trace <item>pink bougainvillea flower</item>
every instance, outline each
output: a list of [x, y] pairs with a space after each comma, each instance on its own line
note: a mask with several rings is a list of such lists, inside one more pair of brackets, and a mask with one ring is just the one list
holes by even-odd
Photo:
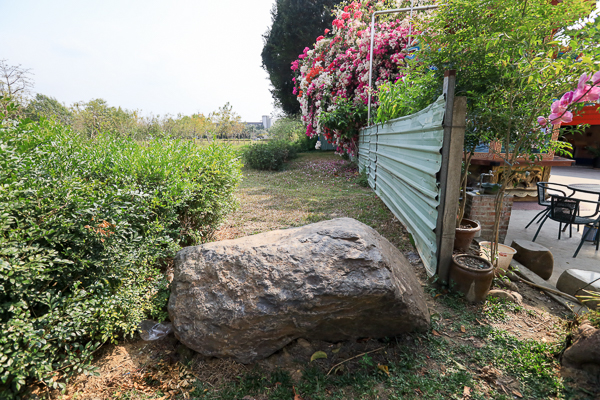
[[577, 89], [574, 96], [574, 102], [593, 102], [597, 101], [600, 97], [600, 86], [596, 86], [592, 87], [591, 85], [586, 85], [581, 88]]
[[548, 118], [553, 126], [561, 123], [567, 123], [571, 122], [573, 118], [573, 114], [569, 111], [563, 111], [565, 112], [557, 113], [552, 113]]
[[553, 102], [551, 106], [551, 110], [552, 114], [560, 114], [564, 112], [566, 110], [567, 106], [568, 105], [563, 105], [561, 102], [561, 100], [557, 100]]
[[319, 36], [318, 38], [317, 36], [316, 42], [318, 42], [323, 39], [324, 39], [324, 36]]
[[324, 32], [325, 35], [329, 33], [330, 31], [330, 29], [325, 29]]
[[565, 93], [562, 97], [560, 101], [560, 106], [563, 107], [567, 107], [573, 102], [574, 96], [574, 92], [572, 91]]
[[[578, 84], [577, 89], [574, 94], [573, 102], [593, 102], [597, 101], [600, 97], [600, 87], [595, 85], [600, 84], [600, 70], [593, 75], [582, 74], [579, 80]], [[592, 85], [585, 84], [590, 80], [592, 81]]]
[[339, 19], [335, 19], [332, 23], [333, 26], [339, 29], [341, 29], [344, 25], [344, 21]]
[[578, 89], [580, 89], [584, 87], [587, 82], [591, 79], [591, 75], [588, 76], [588, 75], [584, 73], [580, 76], [578, 84]]
[[547, 124], [547, 119], [545, 117], [541, 116], [540, 115], [537, 119], [538, 124], [543, 127], [545, 127]]
[[346, 20], [350, 18], [350, 13], [346, 12], [345, 12], [343, 13], [342, 14], [342, 19]]

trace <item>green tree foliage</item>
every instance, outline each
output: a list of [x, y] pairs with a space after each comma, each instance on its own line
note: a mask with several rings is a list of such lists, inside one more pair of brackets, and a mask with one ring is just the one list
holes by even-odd
[[211, 118], [216, 127], [216, 133], [219, 138], [229, 138], [240, 137], [246, 126], [241, 122], [241, 118], [237, 113], [233, 111], [231, 104], [227, 102], [224, 106], [220, 107], [217, 111], [211, 114]]
[[[60, 378], [87, 370], [93, 352], [102, 344], [134, 333], [139, 322], [149, 317], [161, 320], [167, 317], [165, 308], [168, 297], [168, 284], [161, 270], [180, 247], [207, 241], [223, 217], [235, 204], [233, 192], [240, 179], [240, 162], [237, 152], [225, 145], [198, 146], [187, 140], [157, 139], [140, 144], [132, 139], [96, 130], [92, 141], [53, 121], [14, 120], [0, 126], [0, 332], [0, 399], [20, 398], [27, 383], [38, 381], [52, 387], [62, 386]], [[97, 130], [103, 125], [91, 125]], [[95, 103], [102, 110], [103, 103]]]
[[[476, 133], [479, 139], [486, 142], [499, 141], [505, 151], [498, 155], [505, 165], [498, 180], [503, 184], [496, 198], [495, 244], [497, 243], [498, 227], [505, 189], [518, 172], [517, 167], [523, 159], [534, 161], [544, 152], [553, 151], [562, 155], [570, 144], [552, 140], [552, 129], [542, 128], [537, 121], [538, 116], [547, 116], [554, 99], [575, 88], [581, 74], [596, 71], [600, 50], [597, 44], [598, 24], [581, 25], [581, 21], [590, 14], [595, 4], [586, 0], [566, 0], [556, 4], [543, 0], [451, 0], [444, 3], [420, 29], [426, 33], [420, 38], [426, 49], [420, 56], [424, 66], [436, 66], [438, 71], [457, 69], [457, 95], [467, 96], [468, 114], [468, 130]], [[569, 28], [580, 24], [578, 31]]]
[[94, 99], [88, 102], [77, 102], [72, 106], [73, 114], [73, 128], [77, 131], [85, 134], [89, 137], [95, 137], [104, 132], [118, 132], [118, 125], [123, 125], [125, 121], [118, 121], [119, 116], [122, 119], [129, 116], [121, 110], [114, 107], [110, 107], [106, 101], [102, 99]]
[[294, 117], [286, 117], [278, 119], [269, 130], [269, 134], [273, 139], [278, 140], [291, 141], [295, 141], [299, 139], [303, 136], [305, 136], [305, 128], [300, 120], [298, 116]]
[[52, 97], [46, 96], [42, 94], [36, 94], [35, 98], [29, 102], [24, 111], [25, 116], [35, 121], [39, 121], [42, 118], [50, 119], [55, 118], [61, 125], [70, 125], [72, 121], [72, 112], [65, 106]]
[[330, 11], [340, 0], [277, 0], [271, 11], [272, 19], [272, 25], [264, 36], [264, 46], [261, 54], [263, 67], [268, 73], [272, 86], [271, 93], [276, 104], [288, 117], [300, 113], [300, 106], [293, 92], [294, 84], [292, 80], [294, 76], [290, 68], [293, 61], [302, 53], [304, 48], [313, 44], [319, 35], [323, 35], [326, 28], [330, 28], [333, 18]]

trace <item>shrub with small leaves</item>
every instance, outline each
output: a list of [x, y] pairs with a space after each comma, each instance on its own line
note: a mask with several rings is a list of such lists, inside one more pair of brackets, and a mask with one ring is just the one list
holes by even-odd
[[80, 137], [69, 129], [52, 122], [8, 121], [0, 125], [0, 332], [0, 399], [20, 398], [28, 383], [40, 382], [54, 388], [63, 387], [61, 378], [90, 369], [91, 356], [101, 345], [134, 333], [139, 322], [147, 317], [162, 320], [168, 317], [165, 308], [169, 293], [163, 270], [180, 246], [207, 241], [222, 219], [235, 205], [233, 193], [240, 179], [241, 163], [234, 150], [227, 145], [212, 145], [203, 149], [190, 142], [164, 139], [141, 143], [104, 134], [91, 141]]
[[261, 170], [272, 170], [277, 171], [282, 169], [284, 163], [297, 157], [298, 147], [295, 145], [285, 141], [271, 141], [263, 143], [255, 143], [245, 148], [242, 154], [245, 165], [249, 166], [251, 168]]

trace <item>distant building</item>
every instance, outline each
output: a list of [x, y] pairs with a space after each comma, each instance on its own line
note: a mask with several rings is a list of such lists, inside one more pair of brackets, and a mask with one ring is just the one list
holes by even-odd
[[262, 122], [264, 129], [268, 129], [267, 130], [272, 126], [272, 122], [270, 117], [267, 115], [263, 115], [262, 118]]
[[264, 125], [263, 122], [245, 122], [245, 123], [248, 128], [263, 129], [264, 129]]

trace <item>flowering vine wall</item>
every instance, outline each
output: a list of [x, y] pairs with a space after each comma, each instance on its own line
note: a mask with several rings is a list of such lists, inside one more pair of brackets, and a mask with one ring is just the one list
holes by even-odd
[[[373, 12], [398, 7], [398, 3], [394, 1], [381, 1], [365, 0], [340, 4], [334, 11], [335, 18], [331, 29], [326, 29], [323, 36], [318, 37], [313, 48], [307, 47], [291, 67], [296, 73], [294, 91], [301, 105], [302, 119], [307, 127], [306, 134], [311, 137], [321, 134], [336, 147], [338, 153], [357, 154], [358, 129], [366, 124], [366, 113], [354, 114], [352, 110], [365, 108], [368, 100], [369, 78], [370, 19]], [[373, 54], [373, 89], [386, 82], [395, 82], [403, 76], [406, 65], [405, 58], [410, 56], [408, 50], [408, 20], [397, 19], [398, 15], [382, 16], [376, 24]], [[375, 97], [371, 102], [377, 105]]]

